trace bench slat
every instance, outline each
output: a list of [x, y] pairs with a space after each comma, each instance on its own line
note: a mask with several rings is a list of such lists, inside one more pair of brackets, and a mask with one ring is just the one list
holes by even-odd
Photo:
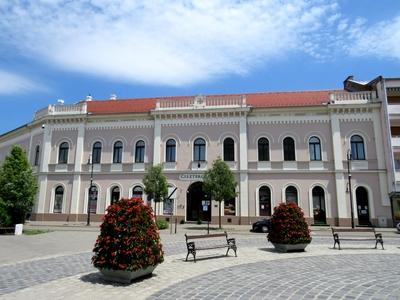
[[186, 235], [186, 239], [188, 240], [190, 239], [194, 239], [211, 238], [222, 237], [226, 237], [226, 234], [224, 233], [219, 233], [221, 234], [217, 234], [201, 235]]

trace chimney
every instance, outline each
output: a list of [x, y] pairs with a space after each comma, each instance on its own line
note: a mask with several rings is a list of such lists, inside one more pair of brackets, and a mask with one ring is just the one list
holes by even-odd
[[111, 94], [110, 96], [110, 100], [117, 100], [117, 95], [115, 94]]
[[93, 99], [91, 95], [89, 94], [90, 95], [86, 96], [86, 101], [92, 101], [92, 99]]

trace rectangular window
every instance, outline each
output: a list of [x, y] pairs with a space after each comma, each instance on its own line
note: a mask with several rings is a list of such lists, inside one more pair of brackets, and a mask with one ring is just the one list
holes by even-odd
[[309, 147], [310, 155], [310, 160], [313, 161], [321, 161], [321, 152], [320, 145], [315, 143], [310, 143]]
[[113, 163], [121, 163], [122, 159], [122, 148], [115, 148], [114, 151], [113, 159]]

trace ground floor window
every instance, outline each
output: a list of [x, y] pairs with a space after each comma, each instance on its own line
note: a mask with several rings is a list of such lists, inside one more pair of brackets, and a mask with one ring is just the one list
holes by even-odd
[[286, 189], [285, 193], [286, 197], [286, 203], [294, 203], [298, 205], [298, 194], [297, 189], [293, 186], [288, 186]]
[[271, 191], [269, 187], [267, 186], [262, 186], [259, 190], [259, 212], [260, 216], [271, 216]]
[[224, 215], [233, 216], [235, 215], [236, 211], [235, 206], [236, 208], [236, 200], [235, 198], [231, 198], [231, 199], [224, 201]]
[[134, 198], [138, 198], [142, 199], [143, 197], [143, 188], [140, 186], [135, 186], [132, 191], [132, 197]]
[[58, 186], [55, 190], [54, 203], [53, 212], [56, 213], [61, 213], [62, 211], [62, 206], [64, 195], [64, 189], [62, 186]]
[[113, 187], [111, 191], [111, 201], [110, 199], [111, 204], [113, 204], [117, 202], [118, 200], [119, 202], [120, 196], [120, 190], [118, 186], [114, 187]]
[[93, 186], [89, 188], [89, 209], [91, 214], [96, 214], [97, 210], [97, 204], [98, 194], [98, 190], [96, 186]]

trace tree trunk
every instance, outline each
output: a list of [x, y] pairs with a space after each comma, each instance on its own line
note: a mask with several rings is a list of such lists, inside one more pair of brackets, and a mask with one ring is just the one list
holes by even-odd
[[222, 228], [221, 225], [221, 201], [219, 201], [219, 228], [221, 229]]
[[154, 210], [155, 221], [157, 221], [157, 203], [155, 200], [155, 212]]

